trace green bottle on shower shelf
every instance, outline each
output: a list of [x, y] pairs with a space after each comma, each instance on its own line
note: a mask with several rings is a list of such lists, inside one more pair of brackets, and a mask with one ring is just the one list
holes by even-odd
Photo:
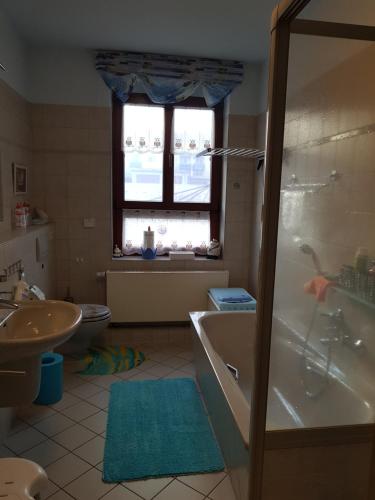
[[368, 259], [369, 261], [368, 253], [368, 249], [364, 247], [359, 247], [356, 253], [354, 261], [354, 266], [357, 272], [365, 274], [368, 270]]

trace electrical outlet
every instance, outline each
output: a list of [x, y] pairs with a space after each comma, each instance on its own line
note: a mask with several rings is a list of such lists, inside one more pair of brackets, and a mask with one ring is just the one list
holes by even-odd
[[96, 224], [96, 219], [94, 218], [84, 218], [83, 220], [83, 224], [84, 228], [94, 228]]

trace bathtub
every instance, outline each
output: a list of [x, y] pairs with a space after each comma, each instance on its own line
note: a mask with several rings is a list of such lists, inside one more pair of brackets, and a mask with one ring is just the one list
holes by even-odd
[[[361, 499], [364, 482], [363, 474], [367, 469], [351, 447], [358, 445], [365, 446], [364, 456], [369, 453], [373, 431], [374, 414], [373, 405], [363, 398], [339, 377], [340, 371], [334, 366], [330, 370], [329, 382], [317, 397], [307, 397], [306, 391], [310, 386], [321, 383], [323, 360], [316, 356], [316, 368], [313, 372], [317, 380], [302, 380], [304, 352], [302, 337], [274, 319], [277, 333], [273, 338], [266, 431], [266, 446], [269, 452], [264, 464], [265, 498], [273, 498], [281, 484], [270, 490], [269, 485], [275, 486], [275, 471], [288, 461], [285, 450], [290, 450], [291, 470], [296, 471], [302, 455], [293, 455], [292, 451], [303, 447], [306, 454], [311, 447], [319, 447], [322, 455], [314, 455], [315, 467], [322, 467], [322, 475], [330, 464], [325, 463], [329, 454], [325, 447], [341, 445], [348, 441], [348, 460], [360, 461], [363, 467], [360, 471], [357, 463], [352, 466], [359, 474], [350, 476], [358, 487], [354, 495], [352, 487], [348, 489], [348, 497], [342, 495], [343, 479], [339, 473], [337, 498]], [[256, 315], [253, 311], [215, 312], [191, 312], [191, 318], [194, 328], [194, 351], [198, 382], [227, 465], [236, 495], [239, 500], [248, 500], [249, 468], [249, 435], [251, 394], [254, 377], [254, 358]], [[298, 489], [295, 485], [285, 498], [297, 499]], [[305, 491], [299, 493], [305, 499], [310, 498]], [[305, 471], [300, 471], [299, 475], [302, 483]], [[311, 498], [325, 498], [320, 491], [319, 496]], [[238, 371], [228, 369], [228, 364]], [[333, 493], [329, 500], [336, 498]], [[305, 460], [313, 459], [308, 455]], [[334, 432], [330, 426], [336, 426]]]

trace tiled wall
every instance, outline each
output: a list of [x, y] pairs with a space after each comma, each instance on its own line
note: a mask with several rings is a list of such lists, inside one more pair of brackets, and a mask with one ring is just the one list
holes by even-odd
[[[375, 75], [372, 62], [375, 56], [375, 48], [372, 44], [311, 83], [302, 90], [288, 97], [285, 142], [286, 149], [284, 159], [282, 182], [283, 186], [289, 183], [293, 174], [297, 176], [297, 182], [305, 184], [323, 183], [328, 186], [306, 192], [295, 190], [284, 190], [281, 196], [275, 304], [276, 312], [304, 336], [312, 319], [315, 299], [303, 293], [303, 285], [317, 274], [310, 256], [301, 252], [299, 246], [304, 243], [311, 245], [317, 254], [323, 270], [332, 274], [337, 273], [343, 264], [352, 264], [358, 247], [367, 247], [371, 256], [375, 256], [375, 234], [374, 230], [375, 214], [375, 129], [363, 131], [362, 127], [375, 125]], [[327, 350], [320, 341], [327, 325], [320, 313], [323, 309], [334, 310], [337, 306], [342, 308], [354, 338], [363, 338], [367, 352], [364, 356], [339, 343], [333, 348], [333, 359], [348, 377], [357, 377], [359, 385], [375, 372], [374, 314], [371, 309], [348, 299], [333, 290], [328, 292], [328, 298], [325, 304], [321, 304], [315, 319], [311, 342], [326, 356]], [[331, 170], [338, 170], [338, 180], [330, 181]], [[351, 137], [340, 135], [349, 131], [353, 132]]]
[[[111, 269], [138, 270], [205, 269], [229, 269], [231, 285], [248, 287], [250, 248], [250, 209], [252, 201], [252, 178], [254, 167], [251, 161], [231, 160], [226, 167], [226, 185], [224, 203], [225, 214], [223, 259], [219, 261], [203, 260], [188, 262], [173, 262], [160, 259], [149, 263], [137, 258], [121, 261], [112, 261], [111, 218], [111, 112], [108, 108], [32, 104], [33, 155], [33, 203], [45, 209], [56, 225], [57, 283], [57, 297], [64, 297], [68, 286], [77, 302], [103, 302], [105, 298], [104, 283], [96, 279], [96, 272]], [[229, 145], [251, 146], [254, 141], [254, 117], [229, 114]], [[83, 218], [96, 218], [96, 228], [83, 228]]]
[[[17, 202], [27, 200], [31, 201], [32, 193], [34, 191], [33, 180], [34, 182], [32, 155], [32, 134], [30, 105], [4, 82], [0, 80], [0, 150], [1, 172], [1, 202], [3, 214], [3, 219], [0, 223], [0, 269], [2, 274], [3, 269], [21, 259], [26, 270], [26, 277], [31, 283], [35, 283], [45, 291], [47, 295], [54, 295], [53, 282], [54, 247], [52, 242], [53, 236], [53, 226], [34, 227], [26, 231], [21, 229], [16, 230], [12, 227], [14, 210]], [[13, 178], [12, 171], [13, 163], [25, 165], [28, 169], [28, 194], [20, 196], [13, 193]], [[48, 243], [48, 255], [39, 263], [36, 259], [36, 238], [45, 239]], [[11, 290], [13, 284], [17, 279], [17, 273], [9, 281], [0, 284], [0, 291], [6, 291]]]
[[[18, 201], [23, 201], [30, 198], [27, 196], [14, 196], [13, 191], [13, 186], [12, 167], [13, 163], [20, 164], [27, 166], [30, 174], [32, 173], [32, 156], [31, 152], [32, 144], [32, 137], [30, 116], [28, 103], [6, 84], [4, 81], [0, 80], [0, 156], [1, 174], [0, 203], [2, 215], [2, 220], [0, 220], [0, 235], [5, 232], [11, 229], [13, 209]], [[32, 175], [29, 175], [29, 180], [31, 180]]]

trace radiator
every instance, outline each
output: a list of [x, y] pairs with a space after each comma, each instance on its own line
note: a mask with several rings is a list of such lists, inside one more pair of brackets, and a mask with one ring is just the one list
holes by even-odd
[[229, 271], [184, 271], [162, 272], [120, 271], [107, 271], [106, 275], [107, 295], [107, 304], [112, 311], [112, 323], [147, 323], [189, 321], [189, 311], [207, 311], [208, 298], [207, 293], [210, 287], [228, 287]]

